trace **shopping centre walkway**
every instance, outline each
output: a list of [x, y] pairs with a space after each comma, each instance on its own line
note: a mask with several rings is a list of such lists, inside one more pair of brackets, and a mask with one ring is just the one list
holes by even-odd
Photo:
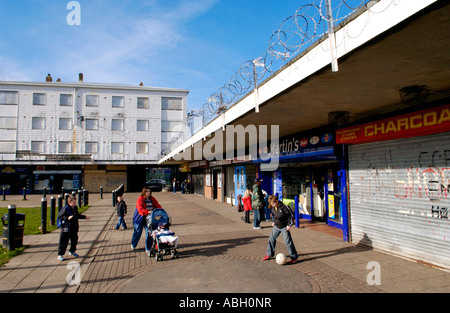
[[[153, 192], [156, 198], [172, 218], [172, 229], [179, 237], [179, 258], [173, 259], [168, 256], [157, 262], [154, 257], [149, 258], [144, 251], [144, 235], [135, 251], [131, 251], [130, 244], [133, 231], [131, 219], [134, 211], [137, 193], [124, 194], [129, 210], [126, 220], [129, 228], [123, 231], [113, 229], [117, 221], [110, 194], [101, 199], [98, 194], [90, 194], [89, 203], [91, 207], [84, 213], [91, 218], [80, 222], [78, 251], [80, 258], [74, 258], [66, 254], [67, 261], [57, 261], [59, 230], [43, 235], [25, 235], [24, 243], [28, 248], [0, 269], [0, 292], [55, 293], [126, 293], [131, 292], [184, 293], [330, 293], [450, 292], [450, 273], [439, 269], [345, 242], [338, 236], [333, 235], [334, 230], [325, 225], [301, 223], [300, 228], [292, 228], [292, 235], [302, 262], [292, 265], [278, 266], [274, 260], [263, 261], [271, 228], [271, 222], [262, 222], [262, 229], [254, 230], [252, 225], [243, 223], [235, 207], [195, 195], [185, 195], [168, 192]], [[6, 201], [0, 201], [0, 207], [6, 207], [12, 203], [20, 207], [26, 206], [39, 207], [41, 195], [29, 195], [27, 201], [22, 201], [20, 196], [8, 196]], [[277, 245], [277, 253], [287, 251], [281, 235]], [[330, 232], [318, 231], [327, 228]]]

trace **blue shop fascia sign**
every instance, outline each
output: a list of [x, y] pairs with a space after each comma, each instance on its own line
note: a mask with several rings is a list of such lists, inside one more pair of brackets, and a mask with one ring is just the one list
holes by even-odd
[[335, 152], [335, 141], [334, 130], [323, 129], [321, 130], [314, 130], [281, 137], [278, 142], [270, 142], [269, 147], [265, 148], [269, 151], [258, 151], [263, 154], [269, 152], [271, 158], [278, 156], [280, 161], [307, 161], [330, 160], [338, 160], [339, 156]]

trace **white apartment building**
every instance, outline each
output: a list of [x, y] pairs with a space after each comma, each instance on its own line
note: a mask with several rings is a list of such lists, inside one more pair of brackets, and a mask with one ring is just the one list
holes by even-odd
[[0, 189], [5, 188], [13, 194], [25, 187], [30, 192], [39, 192], [45, 187], [58, 193], [63, 186], [67, 191], [83, 187], [96, 192], [101, 185], [106, 192], [123, 183], [137, 191], [145, 184], [146, 172], [157, 164], [162, 151], [174, 136], [178, 135], [186, 120], [188, 90], [167, 88], [125, 85], [92, 83], [84, 82], [81, 73], [78, 82], [51, 81], [50, 73], [45, 82], [0, 82]]

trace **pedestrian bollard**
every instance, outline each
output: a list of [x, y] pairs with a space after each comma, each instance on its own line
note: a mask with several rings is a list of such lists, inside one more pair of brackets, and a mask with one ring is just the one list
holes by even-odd
[[51, 210], [50, 219], [50, 226], [54, 226], [55, 224], [56, 219], [55, 216], [56, 204], [56, 200], [52, 195], [50, 205]]
[[3, 201], [6, 201], [6, 190], [7, 189], [3, 188]]
[[7, 217], [8, 229], [6, 234], [7, 242], [7, 251], [14, 251], [16, 247], [16, 205], [8, 205], [8, 219]]
[[65, 195], [65, 189], [63, 186], [61, 189], [61, 196], [64, 197]]
[[41, 234], [46, 234], [47, 228], [47, 200], [46, 198], [42, 198], [41, 201]]
[[86, 206], [89, 204], [89, 191], [85, 189], [83, 189], [83, 205]]
[[80, 190], [78, 190], [78, 194], [77, 203], [79, 208], [81, 207], [82, 203], [81, 194], [82, 196], [82, 191]]
[[65, 206], [68, 202], [68, 198], [69, 194], [67, 193], [65, 194], [64, 195], [64, 204]]
[[115, 207], [116, 205], [116, 193], [114, 189], [112, 192], [112, 206]]
[[100, 186], [100, 198], [103, 199], [103, 188], [104, 187]]
[[58, 215], [61, 210], [63, 206], [63, 196], [59, 195], [58, 196]]
[[27, 200], [26, 197], [26, 188], [23, 188], [23, 200]]
[[43, 187], [43, 198], [46, 198], [46, 187]]

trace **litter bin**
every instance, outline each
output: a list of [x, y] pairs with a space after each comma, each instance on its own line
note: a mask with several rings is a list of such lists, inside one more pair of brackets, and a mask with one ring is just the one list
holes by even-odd
[[14, 230], [15, 228], [14, 234], [10, 234], [10, 230], [11, 230], [10, 226], [8, 223], [8, 214], [6, 214], [2, 217], [3, 229], [3, 247], [7, 247], [9, 238], [14, 238], [14, 246], [15, 248], [19, 248], [23, 246], [24, 227], [25, 223], [25, 214], [22, 214], [16, 213], [16, 219]]

